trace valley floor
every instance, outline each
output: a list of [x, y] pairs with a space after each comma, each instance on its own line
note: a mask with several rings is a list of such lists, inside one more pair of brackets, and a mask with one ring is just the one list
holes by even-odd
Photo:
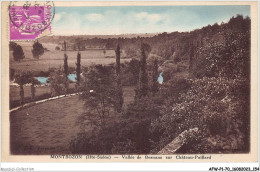
[[[80, 130], [80, 128], [77, 124], [77, 120], [80, 115], [84, 112], [84, 101], [80, 100], [78, 96], [73, 96], [71, 97], [67, 97], [42, 103], [26, 108], [15, 111], [10, 114], [10, 127], [11, 133], [10, 137], [11, 147], [11, 153], [23, 155], [28, 154], [66, 154], [70, 153], [69, 146], [70, 142], [77, 134]], [[125, 104], [128, 104], [134, 100], [134, 87], [124, 87], [124, 98]]]

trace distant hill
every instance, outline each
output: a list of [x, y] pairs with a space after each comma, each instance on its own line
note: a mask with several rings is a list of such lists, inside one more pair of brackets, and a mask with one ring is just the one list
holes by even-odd
[[129, 33], [131, 34], [127, 34], [109, 35], [71, 35], [65, 36], [67, 35], [62, 36], [58, 35], [52, 35], [43, 37], [39, 39], [41, 42], [46, 43], [50, 43], [50, 42], [54, 43], [58, 43], [62, 41], [72, 41], [72, 42], [78, 39], [84, 39], [84, 40], [88, 39], [92, 39], [96, 38], [101, 39], [109, 39], [128, 38], [144, 37], [144, 38], [148, 37], [152, 37], [161, 33], [135, 33], [133, 34]]

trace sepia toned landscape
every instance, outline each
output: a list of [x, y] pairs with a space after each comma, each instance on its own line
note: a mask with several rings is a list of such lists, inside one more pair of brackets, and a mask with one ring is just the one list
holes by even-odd
[[11, 154], [16, 155], [84, 154], [172, 154], [249, 153], [250, 149], [250, 52], [251, 18], [238, 13], [225, 21], [213, 23], [187, 31], [167, 31], [140, 33], [105, 34], [93, 35], [89, 34], [51, 35], [40, 38], [34, 41], [9, 41], [10, 77], [10, 142]]

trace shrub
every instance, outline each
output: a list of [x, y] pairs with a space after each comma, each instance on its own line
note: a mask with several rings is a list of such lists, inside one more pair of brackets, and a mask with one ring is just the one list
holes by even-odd
[[59, 48], [61, 47], [57, 46], [56, 45], [55, 50], [59, 51], [61, 49]]
[[52, 92], [52, 96], [58, 96], [56, 95], [66, 94], [68, 90], [66, 89], [69, 87], [65, 85], [69, 85], [68, 79], [65, 77], [64, 76], [62, 70], [59, 69], [57, 70], [56, 71], [51, 73], [49, 78], [50, 82], [51, 92]]
[[[180, 96], [180, 100], [178, 103], [170, 104], [164, 108], [160, 113], [164, 114], [157, 119], [152, 121], [151, 128], [151, 133], [161, 133], [159, 140], [152, 140], [153, 144], [153, 151], [157, 151], [159, 150], [171, 141], [179, 134], [183, 131], [191, 128], [198, 127], [201, 133], [201, 140], [200, 144], [204, 143], [206, 145], [211, 146], [211, 150], [206, 149], [203, 151], [211, 151], [206, 153], [223, 151], [225, 145], [230, 145], [225, 147], [230, 149], [224, 151], [248, 151], [248, 140], [249, 122], [247, 122], [249, 118], [249, 109], [248, 98], [240, 99], [239, 90], [233, 89], [242, 84], [248, 85], [247, 80], [232, 80], [225, 78], [205, 78], [201, 79], [195, 79], [193, 82], [191, 87], [187, 93], [182, 93]], [[208, 138], [221, 139], [223, 143], [222, 146], [215, 145], [206, 141]], [[203, 149], [195, 151], [196, 147], [195, 144], [189, 151], [199, 152], [204, 150]], [[249, 89], [244, 89], [244, 94], [248, 96], [249, 94]], [[228, 138], [232, 138], [233, 142], [231, 144]]]
[[125, 154], [123, 153], [131, 154], [140, 154], [149, 153], [150, 149], [150, 144], [149, 142], [150, 134], [149, 130], [150, 122], [149, 120], [137, 120], [132, 118], [125, 119], [121, 118], [116, 121], [107, 121], [106, 125], [105, 125], [100, 128], [96, 128], [88, 132], [84, 132], [79, 133], [76, 137], [72, 139], [70, 145], [70, 149], [72, 153], [95, 154]]
[[144, 118], [155, 118], [159, 116], [160, 112], [161, 106], [164, 102], [162, 97], [158, 94], [153, 95], [155, 96], [149, 96], [141, 97], [140, 99], [136, 99], [133, 103], [129, 104], [127, 108], [124, 113], [124, 116], [129, 117]]
[[190, 88], [192, 84], [192, 81], [189, 79], [180, 77], [176, 77], [172, 76], [173, 77], [169, 80], [163, 83], [160, 87], [160, 92], [165, 99], [170, 99], [172, 103], [173, 102], [177, 102], [178, 101], [181, 94], [182, 93], [186, 93]]
[[222, 41], [216, 41], [212, 40], [206, 45], [198, 48], [197, 52], [201, 58], [197, 59], [195, 70], [194, 68], [192, 72], [196, 77], [200, 77], [206, 76], [211, 77], [215, 77], [222, 76], [220, 77], [238, 78], [243, 77], [248, 78], [250, 70], [250, 35], [249, 31], [246, 32], [231, 33], [229, 32], [224, 33], [220, 36], [222, 36], [224, 40]]
[[90, 122], [93, 124], [90, 128], [86, 129], [88, 123], [84, 123], [85, 120], [81, 118], [79, 119], [80, 125], [84, 125], [82, 126], [83, 131], [76, 136], [76, 138], [71, 141], [70, 148], [73, 153], [101, 154], [146, 154], [150, 152], [151, 147], [150, 140], [152, 136], [149, 130], [151, 122], [151, 119], [155, 119], [159, 116], [161, 105], [163, 101], [160, 96], [156, 95], [152, 97], [142, 97], [141, 99], [137, 99], [134, 103], [128, 105], [124, 112], [122, 116], [115, 116], [118, 118], [114, 118], [112, 115], [104, 117], [104, 125], [98, 125], [97, 127], [95, 121]]

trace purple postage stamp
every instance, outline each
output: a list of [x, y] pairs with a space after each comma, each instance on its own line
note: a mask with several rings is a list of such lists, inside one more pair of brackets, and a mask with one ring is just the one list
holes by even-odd
[[43, 32], [51, 33], [51, 23], [53, 19], [55, 12], [55, 8], [53, 2], [49, 1], [43, 2], [44, 1], [36, 2], [27, 2], [23, 4], [17, 4], [17, 2], [11, 2], [9, 6], [9, 15], [10, 23], [9, 21], [10, 33], [10, 40], [34, 40], [40, 36]]

